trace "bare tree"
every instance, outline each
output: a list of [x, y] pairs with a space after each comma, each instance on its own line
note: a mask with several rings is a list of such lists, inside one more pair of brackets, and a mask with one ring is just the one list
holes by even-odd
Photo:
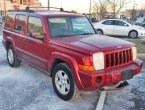
[[130, 0], [107, 0], [109, 3], [110, 10], [113, 12], [113, 16], [116, 17], [117, 17], [117, 16], [122, 9], [129, 3], [130, 3]]
[[107, 0], [97, 0], [97, 2], [94, 2], [94, 7], [93, 5], [94, 14], [95, 12], [101, 21], [104, 17], [105, 17], [107, 13], [107, 9], [109, 4]]

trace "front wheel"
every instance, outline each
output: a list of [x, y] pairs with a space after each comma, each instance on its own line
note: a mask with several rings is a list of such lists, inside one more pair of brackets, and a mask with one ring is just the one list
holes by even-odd
[[52, 77], [52, 79], [53, 87], [57, 95], [62, 99], [66, 101], [70, 100], [75, 99], [78, 94], [78, 91], [73, 77], [72, 72], [68, 65], [65, 63], [61, 63], [57, 65], [56, 65], [53, 70]]
[[132, 31], [129, 33], [129, 37], [133, 38], [134, 39], [138, 37], [138, 35], [137, 31]]
[[12, 46], [13, 45], [9, 45], [7, 49], [7, 60], [9, 64], [11, 67], [15, 67], [20, 66], [20, 61], [15, 54], [14, 50]]

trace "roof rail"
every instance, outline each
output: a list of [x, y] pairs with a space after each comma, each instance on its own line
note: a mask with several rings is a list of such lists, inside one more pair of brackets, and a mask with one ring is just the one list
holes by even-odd
[[8, 10], [8, 12], [36, 12], [34, 10], [30, 10], [28, 11], [24, 9], [20, 9], [22, 10]]
[[[47, 9], [47, 10], [52, 9], [58, 9], [60, 11], [64, 11], [63, 8], [51, 7], [31, 7], [27, 6], [26, 9], [14, 10], [8, 10], [8, 12], [35, 12], [35, 9]], [[40, 11], [41, 10], [39, 10], [39, 11]]]
[[63, 8], [51, 7], [31, 7], [27, 6], [26, 9], [27, 12], [29, 12], [31, 8], [32, 10], [35, 9], [49, 9], [47, 10], [52, 9], [58, 9], [60, 11], [64, 11], [64, 9]]

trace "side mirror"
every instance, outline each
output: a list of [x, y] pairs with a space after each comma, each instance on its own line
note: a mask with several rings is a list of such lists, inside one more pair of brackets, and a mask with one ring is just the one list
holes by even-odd
[[128, 24], [124, 24], [125, 27], [129, 27], [129, 25]]
[[45, 37], [45, 33], [35, 32], [31, 32], [30, 35], [30, 37], [32, 37], [36, 39], [43, 40], [44, 42]]

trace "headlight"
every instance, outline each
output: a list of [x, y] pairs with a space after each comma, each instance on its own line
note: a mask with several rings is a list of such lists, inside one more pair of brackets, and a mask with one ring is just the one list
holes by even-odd
[[136, 47], [132, 47], [133, 60], [133, 61], [137, 59], [137, 52]]
[[104, 69], [104, 56], [103, 52], [101, 52], [93, 54], [93, 62], [95, 70], [99, 70]]

